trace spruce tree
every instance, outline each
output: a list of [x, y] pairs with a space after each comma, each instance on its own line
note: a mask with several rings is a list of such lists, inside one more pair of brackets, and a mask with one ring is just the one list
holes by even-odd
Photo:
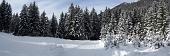
[[81, 20], [83, 15], [82, 14], [82, 10], [78, 10], [80, 11], [75, 15], [73, 20], [72, 21], [72, 26], [71, 24], [72, 27], [70, 29], [70, 33], [68, 34], [72, 35], [72, 38], [69, 38], [75, 40], [80, 39], [80, 33], [81, 35], [80, 30], [80, 25], [81, 27], [80, 22], [81, 24], [80, 20]]
[[65, 38], [68, 39], [73, 38], [72, 33], [69, 32], [72, 32], [73, 26], [73, 20], [76, 13], [75, 12], [75, 8], [73, 4], [73, 2], [69, 8], [68, 17], [66, 21], [66, 29], [65, 27], [66, 33]]
[[25, 4], [22, 9], [19, 17], [21, 21], [19, 22], [18, 29], [15, 29], [19, 31], [14, 31], [14, 33], [12, 34], [17, 35], [24, 36], [28, 36], [30, 31], [29, 28], [30, 30], [30, 25], [29, 27], [30, 23], [29, 24], [30, 20], [28, 17], [28, 7], [25, 5], [27, 4]]
[[57, 18], [56, 18], [54, 14], [52, 15], [51, 24], [51, 29], [52, 37], [59, 37], [58, 26]]
[[45, 10], [41, 15], [40, 17], [41, 21], [40, 25], [41, 27], [41, 31], [40, 29], [41, 33], [41, 36], [50, 36], [51, 32], [50, 34], [50, 23], [47, 16], [46, 15]]
[[96, 40], [99, 39], [100, 33], [100, 28], [101, 30], [100, 24], [100, 20], [99, 22], [98, 16], [94, 8], [93, 8], [90, 14], [90, 28], [91, 34], [89, 38], [92, 40]]
[[84, 34], [85, 34], [87, 39], [89, 39], [90, 35], [90, 19], [89, 10], [87, 8], [84, 10], [83, 17], [84, 17], [83, 20], [82, 24], [84, 24], [80, 26], [83, 26], [85, 28], [84, 31], [85, 29]]
[[111, 18], [111, 9], [106, 7], [105, 11], [104, 11], [102, 20], [103, 24], [104, 26], [104, 24], [108, 24]]
[[29, 28], [30, 32], [29, 35], [34, 36], [40, 36], [41, 35], [40, 30], [41, 32], [40, 27], [41, 29], [40, 24], [39, 11], [38, 7], [34, 1], [33, 4], [31, 3], [28, 9], [28, 16], [30, 17], [28, 17], [30, 20], [29, 24], [31, 25], [29, 25], [30, 29]]
[[3, 0], [0, 6], [0, 13], [1, 11], [0, 16], [0, 31], [9, 32], [10, 21], [12, 18], [12, 9], [10, 4], [9, 4], [4, 0]]
[[66, 25], [68, 24], [68, 18], [69, 20], [68, 15], [66, 12], [64, 16], [65, 20], [64, 23], [65, 21], [64, 26], [64, 28], [63, 26], [65, 33], [64, 31], [64, 35], [63, 38], [66, 39], [67, 37], [66, 38], [67, 34], [68, 31], [66, 30], [68, 29]]
[[60, 16], [59, 27], [59, 32], [60, 38], [64, 38], [66, 32], [65, 31], [65, 25], [66, 17], [65, 16], [67, 15], [64, 15], [63, 11]]
[[[74, 28], [77, 28], [74, 30], [78, 33], [78, 39], [83, 40], [87, 40], [88, 38], [88, 36], [86, 34], [85, 29], [86, 31], [85, 26], [85, 19], [83, 15], [83, 10], [82, 9], [77, 13], [76, 17], [77, 15], [76, 21], [79, 22], [75, 25], [78, 25]], [[78, 31], [76, 31], [76, 30], [77, 30]]]

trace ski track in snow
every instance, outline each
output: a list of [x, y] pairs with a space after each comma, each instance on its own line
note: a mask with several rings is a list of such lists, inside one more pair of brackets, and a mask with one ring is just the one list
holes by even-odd
[[170, 47], [160, 48], [161, 49], [146, 48], [142, 48], [138, 49], [131, 46], [132, 45], [126, 46], [121, 46], [121, 48], [115, 48], [106, 50], [104, 47], [104, 45], [101, 40], [95, 41], [91, 41], [87, 40], [83, 41], [75, 40], [66, 40], [54, 38], [46, 37], [38, 37], [20, 36], [14, 36], [11, 34], [1, 33], [0, 31], [0, 56], [170, 56]]

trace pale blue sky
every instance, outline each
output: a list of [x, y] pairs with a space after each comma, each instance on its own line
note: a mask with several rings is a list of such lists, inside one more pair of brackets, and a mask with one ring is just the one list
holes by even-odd
[[[106, 6], [110, 8], [112, 8], [117, 5], [123, 2], [130, 2], [128, 3], [132, 2], [136, 2], [138, 0], [5, 0], [10, 3], [12, 7], [14, 13], [18, 13], [17, 12], [19, 13], [21, 11], [23, 4], [29, 4], [31, 2], [36, 1], [37, 5], [39, 6], [40, 12], [44, 11], [45, 10], [47, 14], [47, 15], [50, 19], [53, 12], [54, 12], [58, 19], [59, 17], [59, 16], [62, 11], [64, 12], [68, 11], [68, 8], [72, 2], [73, 3], [76, 5], [80, 5], [80, 7], [84, 9], [86, 7], [91, 10], [91, 8], [92, 8], [94, 7], [97, 11], [104, 10]], [[1, 3], [2, 0], [0, 0]]]

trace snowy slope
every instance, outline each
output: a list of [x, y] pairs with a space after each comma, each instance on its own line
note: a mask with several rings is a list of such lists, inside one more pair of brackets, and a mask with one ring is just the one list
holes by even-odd
[[75, 41], [70, 40], [66, 40], [54, 38], [46, 37], [33, 37], [23, 36], [25, 37], [18, 36], [14, 36], [10, 34], [2, 33], [0, 33], [0, 56], [170, 56], [170, 47], [160, 48], [162, 49], [157, 50], [149, 48], [142, 48], [140, 49], [134, 48], [130, 45], [128, 46], [124, 46], [120, 48], [115, 48], [107, 50], [106, 51], [104, 47], [103, 48], [104, 44], [100, 41], [83, 41], [73, 40]]

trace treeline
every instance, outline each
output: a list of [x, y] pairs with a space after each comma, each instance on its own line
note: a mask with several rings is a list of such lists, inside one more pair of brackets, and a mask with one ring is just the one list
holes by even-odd
[[22, 9], [20, 13], [18, 14], [19, 13], [12, 14], [12, 9], [9, 3], [8, 3], [4, 0], [3, 0], [1, 4], [0, 5], [0, 31], [3, 32], [9, 33], [13, 33], [13, 35], [20, 36], [36, 36], [51, 37], [59, 37], [58, 35], [59, 31], [58, 33], [58, 28], [59, 28], [57, 19], [53, 13], [53, 15], [51, 20], [50, 21], [46, 15], [45, 11], [41, 14], [40, 15], [39, 9], [35, 2], [29, 4], [28, 6], [25, 4]]
[[89, 11], [87, 8], [84, 10], [79, 7], [81, 6], [76, 5], [75, 7], [72, 3], [67, 13], [61, 13], [60, 18], [59, 24], [57, 20], [57, 19], [53, 13], [53, 15], [51, 20], [50, 21], [46, 15], [45, 11], [41, 14], [40, 15], [39, 9], [35, 2], [31, 3], [28, 5], [25, 4], [22, 9], [20, 13], [18, 14], [19, 13], [12, 14], [12, 10], [10, 4], [3, 0], [0, 6], [0, 25], [1, 23], [0, 30], [2, 32], [13, 33], [13, 35], [20, 36], [37, 36], [50, 37], [54, 37], [67, 39], [78, 40], [98, 40], [100, 35], [101, 23], [101, 19], [96, 12], [94, 8], [93, 9], [93, 10], [89, 12]]
[[[57, 32], [56, 30], [57, 28], [56, 27], [58, 27], [57, 20], [53, 14], [52, 20], [54, 21], [49, 21], [47, 16], [46, 15], [45, 11], [40, 15], [38, 6], [34, 3], [36, 2], [32, 3], [28, 6], [26, 5], [23, 6], [23, 8], [20, 13], [18, 17], [18, 14], [14, 14], [12, 19], [11, 22], [11, 26], [8, 27], [11, 27], [10, 30], [14, 35], [19, 36], [42, 36], [46, 37], [49, 36], [54, 37], [58, 36], [56, 34], [52, 34], [52, 33], [56, 33]], [[56, 28], [56, 29], [54, 29], [52, 28]], [[54, 26], [55, 24], [55, 27]]]
[[3, 0], [3, 1], [0, 6], [0, 30], [1, 32], [5, 32], [12, 33], [17, 36], [34, 36], [53, 37], [62, 38], [66, 39], [79, 40], [97, 40], [103, 38], [105, 38], [107, 34], [113, 34], [111, 33], [117, 34], [124, 35], [124, 37], [129, 36], [133, 36], [135, 35], [140, 36], [140, 40], [144, 39], [147, 35], [159, 35], [163, 36], [163, 39], [167, 38], [167, 35], [169, 31], [169, 19], [167, 18], [169, 14], [168, 9], [167, 3], [162, 1], [163, 2], [159, 2], [155, 1], [151, 6], [148, 6], [148, 8], [136, 7], [135, 8], [126, 10], [121, 8], [113, 9], [108, 8], [106, 7], [105, 11], [99, 13], [98, 14], [94, 8], [90, 11], [87, 8], [85, 9], [80, 8], [80, 6], [72, 4], [70, 6], [67, 13], [62, 12], [59, 19], [60, 19], [58, 23], [57, 19], [53, 13], [53, 15], [51, 20], [50, 21], [46, 15], [45, 11], [41, 14], [40, 15], [39, 9], [35, 2], [31, 3], [28, 5], [24, 5], [20, 13], [12, 14], [12, 10], [10, 4]]

